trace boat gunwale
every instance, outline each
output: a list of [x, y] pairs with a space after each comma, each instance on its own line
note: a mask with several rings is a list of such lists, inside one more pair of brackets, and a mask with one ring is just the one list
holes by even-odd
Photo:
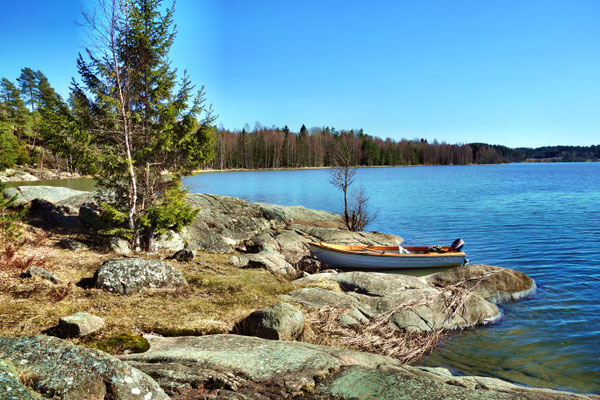
[[[321, 242], [309, 242], [309, 246], [314, 246], [318, 248], [342, 254], [373, 257], [390, 257], [413, 258], [427, 258], [450, 257], [462, 258], [466, 257], [466, 253], [462, 252], [449, 252], [439, 253], [435, 252], [423, 253], [385, 253], [386, 250], [391, 251], [397, 251], [398, 247], [396, 246], [350, 246], [330, 244]], [[429, 247], [423, 246], [408, 246], [404, 248], [410, 251], [425, 251]], [[336, 248], [337, 246], [341, 246], [351, 248], [347, 250]], [[446, 246], [442, 246], [442, 249], [450, 249]]]

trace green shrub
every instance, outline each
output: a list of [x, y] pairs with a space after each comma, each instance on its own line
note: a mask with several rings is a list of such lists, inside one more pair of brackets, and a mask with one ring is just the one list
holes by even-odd
[[19, 144], [13, 134], [11, 128], [9, 124], [5, 122], [0, 122], [0, 169], [10, 168], [16, 163], [18, 156]]
[[25, 208], [19, 211], [11, 210], [17, 199], [17, 194], [8, 199], [4, 198], [3, 192], [5, 188], [5, 184], [0, 181], [0, 243], [7, 243], [21, 236], [22, 234], [22, 230], [21, 226], [18, 222], [23, 220], [26, 210]]

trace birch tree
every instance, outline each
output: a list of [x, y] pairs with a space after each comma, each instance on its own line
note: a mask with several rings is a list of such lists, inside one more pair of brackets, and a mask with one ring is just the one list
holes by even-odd
[[193, 94], [194, 87], [186, 73], [179, 80], [169, 58], [169, 52], [176, 35], [173, 24], [174, 4], [165, 7], [160, 0], [100, 0], [95, 10], [84, 13], [84, 21], [89, 33], [90, 43], [84, 55], [80, 55], [77, 61], [80, 82], [74, 81], [74, 97], [89, 115], [82, 119], [85, 129], [89, 134], [86, 159], [90, 160], [88, 169], [97, 179], [102, 192], [109, 195], [109, 200], [103, 206], [115, 225], [123, 228], [121, 233], [129, 235], [133, 243], [151, 251], [155, 234], [170, 228], [178, 229], [193, 219], [194, 211], [182, 201], [186, 193], [181, 186], [181, 178], [213, 157], [214, 128], [212, 110], [205, 105], [203, 89]]

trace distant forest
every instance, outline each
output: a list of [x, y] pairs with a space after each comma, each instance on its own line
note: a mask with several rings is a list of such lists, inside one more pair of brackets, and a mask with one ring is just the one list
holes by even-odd
[[333, 153], [342, 140], [350, 144], [355, 165], [361, 166], [494, 164], [499, 163], [533, 161], [579, 161], [600, 160], [600, 146], [581, 147], [577, 146], [556, 146], [535, 148], [519, 148], [513, 149], [500, 145], [491, 145], [483, 143], [457, 144], [449, 144], [435, 140], [431, 143], [424, 139], [402, 140], [383, 139], [366, 134], [363, 130], [337, 130], [328, 127], [307, 129], [303, 124], [298, 133], [291, 132], [287, 126], [266, 128], [257, 123], [254, 129], [245, 128], [240, 131], [231, 131], [222, 128], [218, 130], [215, 148], [216, 156], [206, 167], [217, 169], [295, 168], [300, 167], [325, 167], [333, 165]]
[[[403, 140], [382, 139], [368, 134], [361, 130], [337, 130], [331, 127], [319, 127], [307, 128], [303, 125], [297, 133], [286, 127], [265, 127], [257, 123], [253, 129], [248, 126], [241, 130], [214, 129], [214, 158], [203, 167], [217, 169], [239, 169], [323, 167], [333, 166], [333, 154], [342, 142], [349, 149], [355, 166], [498, 164], [499, 163], [533, 161], [600, 161], [600, 146], [552, 146], [536, 148], [520, 148], [512, 149], [505, 146], [481, 143], [453, 144], [422, 139]], [[64, 126], [64, 131], [90, 113], [72, 95], [66, 100], [61, 98], [41, 71], [24, 68], [15, 83], [5, 78], [0, 80], [0, 170], [17, 165], [24, 165], [61, 171], [77, 172], [77, 154], [66, 154], [69, 138], [56, 132], [56, 126]]]

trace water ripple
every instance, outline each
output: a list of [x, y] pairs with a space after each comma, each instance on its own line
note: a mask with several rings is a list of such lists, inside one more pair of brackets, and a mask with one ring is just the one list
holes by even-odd
[[[527, 385], [550, 387], [584, 393], [600, 393], [600, 235], [600, 163], [517, 164], [484, 166], [367, 168], [358, 170], [355, 185], [362, 184], [380, 215], [370, 229], [400, 234], [407, 244], [448, 244], [460, 236], [467, 242], [466, 250], [473, 263], [482, 263], [517, 269], [531, 276], [538, 286], [537, 294], [518, 302], [501, 304], [505, 316], [496, 324], [485, 328], [459, 333], [423, 362], [429, 365], [446, 365], [458, 373], [488, 375]], [[256, 171], [233, 173], [202, 174], [186, 179], [191, 191], [231, 195], [249, 200], [288, 205], [299, 205], [336, 212], [340, 211], [340, 193], [331, 187], [327, 170], [305, 170], [301, 171]]]

